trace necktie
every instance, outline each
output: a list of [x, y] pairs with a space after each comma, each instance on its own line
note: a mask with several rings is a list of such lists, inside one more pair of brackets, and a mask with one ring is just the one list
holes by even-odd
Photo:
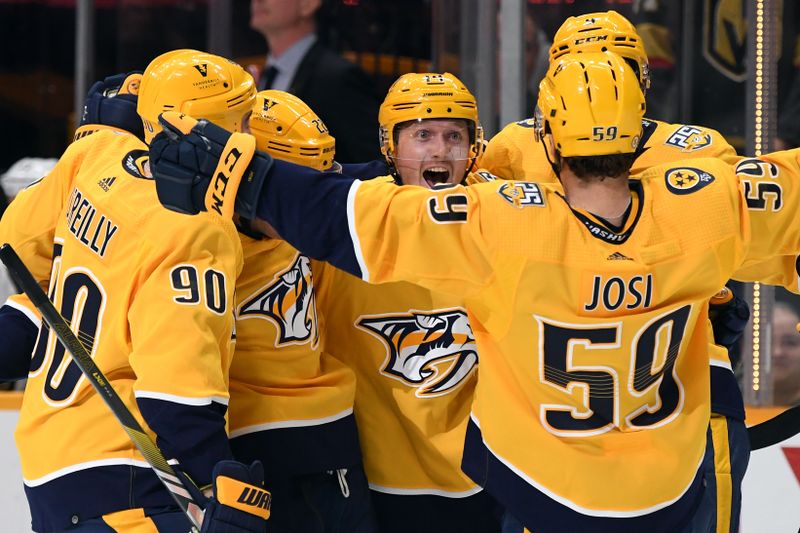
[[262, 90], [270, 89], [279, 71], [278, 68], [273, 65], [271, 65], [262, 71], [261, 77], [259, 85], [259, 89]]

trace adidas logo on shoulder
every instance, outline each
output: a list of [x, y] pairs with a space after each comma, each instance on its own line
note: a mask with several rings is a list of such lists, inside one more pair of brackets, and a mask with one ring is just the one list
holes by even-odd
[[115, 182], [117, 178], [114, 176], [110, 176], [112, 177], [107, 177], [102, 179], [98, 181], [98, 186], [106, 192], [108, 192], [111, 187]]
[[631, 261], [632, 259], [618, 252], [613, 253], [607, 257], [607, 260], [624, 260]]

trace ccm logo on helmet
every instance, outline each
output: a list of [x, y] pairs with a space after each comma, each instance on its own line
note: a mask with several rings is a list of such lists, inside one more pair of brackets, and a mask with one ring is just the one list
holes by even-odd
[[574, 41], [574, 45], [578, 45], [586, 43], [603, 41], [607, 40], [608, 36], [606, 34], [601, 36], [591, 36], [583, 38], [579, 38]]
[[212, 207], [218, 214], [222, 215], [221, 207], [223, 203], [222, 197], [224, 197], [227, 185], [229, 181], [230, 177], [227, 173], [231, 172], [242, 154], [237, 148], [233, 147], [225, 156], [220, 163], [220, 169], [214, 178], [212, 185], [214, 192], [212, 195], [213, 201]]

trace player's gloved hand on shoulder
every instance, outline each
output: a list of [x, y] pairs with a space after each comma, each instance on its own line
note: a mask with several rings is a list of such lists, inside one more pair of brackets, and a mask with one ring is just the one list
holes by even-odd
[[735, 295], [731, 288], [725, 287], [710, 300], [709, 315], [713, 331], [715, 343], [730, 350], [742, 335], [747, 325], [750, 315], [750, 311], [747, 302]]
[[144, 140], [143, 122], [137, 112], [138, 92], [142, 76], [141, 72], [130, 72], [107, 77], [103, 80], [94, 83], [87, 94], [79, 126], [75, 134], [75, 140], [97, 130], [96, 126], [103, 126], [127, 131]]
[[261, 532], [266, 531], [266, 522], [270, 515], [271, 495], [263, 486], [264, 476], [262, 464], [257, 460], [249, 466], [236, 461], [224, 460], [216, 464], [213, 473], [214, 482], [212, 499], [207, 503], [200, 533], [238, 533]]
[[493, 181], [498, 180], [498, 178], [489, 172], [485, 170], [479, 170], [475, 172], [470, 172], [465, 179], [464, 183], [467, 185], [471, 185]]
[[150, 145], [150, 167], [155, 180], [159, 201], [169, 209], [188, 214], [196, 214], [201, 211], [213, 211], [225, 217], [232, 217], [234, 212], [247, 219], [254, 219], [259, 194], [273, 162], [272, 157], [255, 149], [255, 138], [245, 133], [232, 133], [204, 119], [198, 120], [176, 112], [165, 112], [158, 118], [164, 130], [156, 135]]

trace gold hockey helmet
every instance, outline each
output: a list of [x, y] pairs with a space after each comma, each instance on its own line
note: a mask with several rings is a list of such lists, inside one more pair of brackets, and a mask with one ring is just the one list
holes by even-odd
[[201, 51], [183, 49], [168, 52], [157, 57], [150, 63], [144, 72], [139, 90], [137, 110], [144, 123], [145, 139], [148, 143], [161, 129], [158, 122], [158, 116], [165, 111], [178, 111], [197, 119], [203, 118], [230, 131], [241, 131], [245, 115], [251, 110], [256, 91], [253, 77], [236, 63], [222, 57]]
[[650, 76], [648, 59], [643, 42], [632, 23], [622, 15], [613, 11], [591, 13], [570, 17], [560, 26], [555, 35], [549, 53], [549, 59], [551, 63], [567, 53], [600, 52], [610, 51], [632, 61], [637, 65], [640, 84], [643, 90], [650, 88]]
[[478, 119], [478, 111], [475, 97], [454, 74], [446, 73], [406, 73], [393, 83], [380, 107], [379, 115], [381, 151], [391, 165], [396, 153], [395, 140], [395, 130], [397, 125], [405, 122], [429, 119], [466, 119], [470, 132], [470, 142], [469, 159], [473, 162], [481, 154], [483, 147], [483, 130]]
[[552, 64], [539, 87], [538, 105], [535, 117], [535, 133], [540, 140], [547, 133], [552, 134], [556, 149], [565, 157], [619, 154], [635, 152], [640, 141], [645, 104], [645, 100], [636, 76], [631, 67], [620, 57], [614, 53], [589, 52], [564, 55]]
[[256, 138], [257, 148], [266, 152], [276, 158], [321, 170], [328, 170], [333, 166], [335, 151], [335, 140], [330, 134], [322, 120], [299, 98], [286, 92], [277, 90], [266, 90], [257, 93], [249, 123], [251, 134]]

